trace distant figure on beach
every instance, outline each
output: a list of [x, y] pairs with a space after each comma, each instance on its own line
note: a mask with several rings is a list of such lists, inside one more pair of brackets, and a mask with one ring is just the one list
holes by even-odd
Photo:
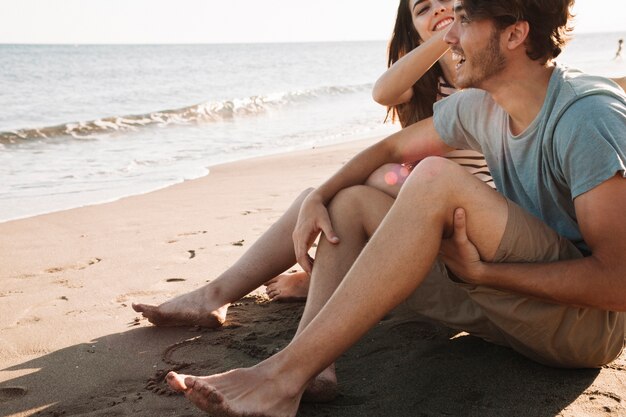
[[[438, 100], [454, 93], [454, 60], [448, 46], [443, 39], [445, 32], [453, 20], [452, 0], [435, 0], [423, 3], [412, 0], [400, 0], [393, 35], [389, 46], [388, 63], [390, 68], [381, 76], [374, 86], [373, 97], [380, 103], [388, 106], [388, 115], [392, 118], [398, 118], [402, 126], [406, 127], [431, 116], [433, 104]], [[266, 284], [269, 297], [275, 300], [305, 299], [309, 289], [309, 276], [312, 266], [310, 262], [302, 265], [304, 271], [291, 274], [280, 274], [296, 262], [292, 238], [298, 215], [303, 199], [313, 190], [309, 189], [303, 192], [281, 218], [231, 267], [204, 287], [157, 306], [141, 304], [134, 304], [133, 308], [157, 325], [183, 325], [190, 324], [211, 327], [220, 326], [225, 320], [229, 304], [238, 300], [261, 285]], [[400, 164], [395, 163], [382, 165], [366, 179], [365, 184], [395, 198], [415, 163]], [[471, 173], [492, 186], [493, 182], [483, 156], [474, 150], [455, 150], [445, 156], [462, 165]], [[333, 243], [339, 242], [331, 230], [325, 230], [325, 236]]]
[[616, 54], [614, 58], [615, 59], [621, 58], [622, 47], [623, 43], [623, 39], [621, 37], [618, 41], [618, 48]]
[[[306, 307], [295, 337], [286, 348], [253, 367], [202, 377], [168, 373], [167, 382], [201, 409], [215, 415], [294, 417], [305, 392], [316, 399], [329, 399], [338, 391], [333, 362], [396, 306], [403, 302], [417, 313], [500, 345], [506, 346], [539, 363], [566, 368], [599, 367], [614, 360], [623, 350], [626, 318], [626, 219], [622, 212], [626, 202], [626, 98], [614, 83], [554, 64], [566, 41], [573, 0], [544, 0], [540, 11], [535, 0], [454, 0], [455, 21], [444, 38], [455, 54], [455, 85], [465, 90], [435, 104], [433, 117], [418, 121], [358, 154], [316, 190], [309, 192], [302, 202], [293, 236], [296, 257], [305, 270], [312, 269], [308, 250], [321, 230]], [[396, 198], [365, 184], [372, 173], [387, 163], [405, 163], [418, 162]], [[497, 191], [442, 155], [460, 147], [484, 152], [497, 187]], [[177, 309], [197, 312], [192, 295], [177, 305]], [[413, 11], [421, 5], [434, 2], [412, 0]]]

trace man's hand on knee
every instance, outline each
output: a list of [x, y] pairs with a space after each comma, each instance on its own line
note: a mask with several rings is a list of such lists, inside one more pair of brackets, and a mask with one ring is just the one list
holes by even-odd
[[485, 265], [481, 259], [477, 248], [469, 239], [467, 234], [465, 209], [461, 208], [457, 208], [454, 213], [454, 224], [453, 235], [449, 238], [442, 240], [440, 255], [445, 264], [456, 276], [469, 283], [478, 284]]

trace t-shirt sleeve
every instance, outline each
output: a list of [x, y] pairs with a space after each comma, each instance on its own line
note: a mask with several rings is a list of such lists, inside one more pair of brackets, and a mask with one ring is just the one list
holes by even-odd
[[564, 180], [571, 191], [572, 200], [618, 174], [626, 177], [626, 105], [617, 99], [606, 95], [593, 95], [578, 100], [563, 114], [556, 127], [554, 134], [555, 154]]
[[476, 133], [480, 124], [477, 118], [480, 115], [475, 110], [479, 108], [484, 99], [484, 92], [472, 89], [457, 92], [446, 98], [439, 101], [434, 104], [434, 114], [433, 118], [435, 129], [443, 141], [450, 146], [459, 149], [470, 149], [482, 152], [481, 146], [479, 142], [476, 138], [482, 136]]

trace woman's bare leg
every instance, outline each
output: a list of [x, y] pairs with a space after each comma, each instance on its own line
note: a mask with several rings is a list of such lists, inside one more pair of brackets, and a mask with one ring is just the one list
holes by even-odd
[[[265, 293], [274, 301], [294, 301], [306, 299], [309, 289], [309, 276], [304, 272], [298, 272], [291, 274], [282, 274], [274, 278], [266, 283], [267, 288]], [[385, 164], [372, 173], [365, 184], [370, 187], [383, 192], [395, 199], [399, 192], [410, 171], [405, 165], [395, 164]]]
[[269, 228], [244, 254], [237, 262], [218, 277], [206, 285], [189, 293], [181, 295], [158, 306], [137, 303], [132, 305], [134, 310], [141, 313], [153, 324], [163, 326], [196, 325], [212, 328], [220, 326], [225, 320], [229, 304], [239, 299], [290, 267], [296, 262], [292, 239], [292, 235], [302, 202], [313, 189], [307, 189], [298, 197], [276, 223]]

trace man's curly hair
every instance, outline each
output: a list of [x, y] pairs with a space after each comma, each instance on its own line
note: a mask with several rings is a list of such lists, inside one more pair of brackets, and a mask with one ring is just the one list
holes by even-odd
[[470, 20], [493, 19], [496, 23], [496, 27], [500, 30], [518, 21], [528, 21], [530, 28], [527, 44], [527, 55], [534, 60], [540, 60], [544, 63], [551, 59], [556, 58], [561, 52], [563, 47], [570, 38], [572, 13], [571, 9], [575, 0], [463, 0], [463, 8]]

